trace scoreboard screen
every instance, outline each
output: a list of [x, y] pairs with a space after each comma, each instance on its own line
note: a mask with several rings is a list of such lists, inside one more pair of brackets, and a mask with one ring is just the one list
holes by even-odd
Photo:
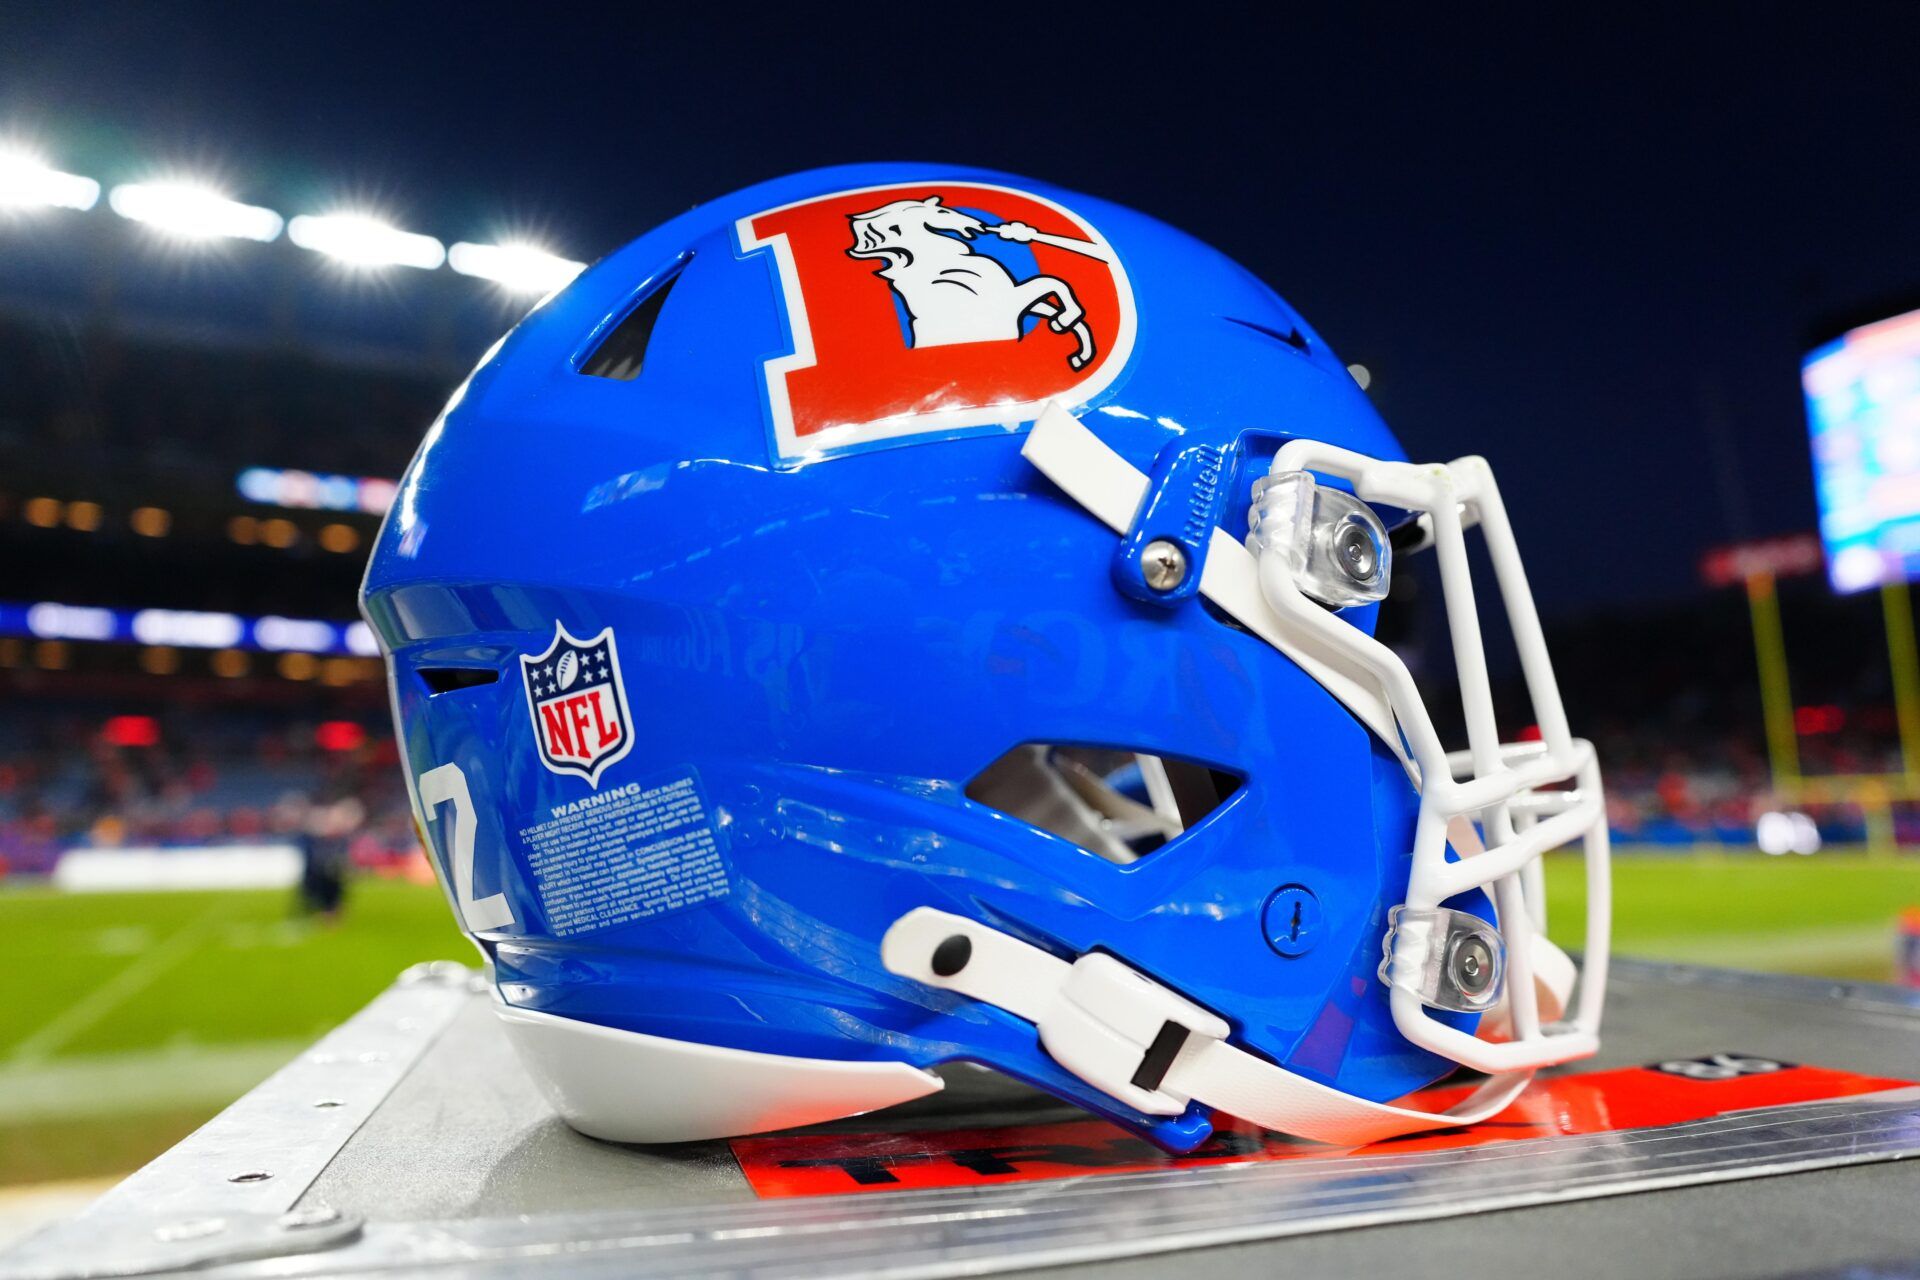
[[1806, 398], [1822, 535], [1829, 579], [1836, 592], [1853, 592], [1920, 576], [1920, 310], [1859, 328], [1812, 352], [1804, 362], [1802, 380]]

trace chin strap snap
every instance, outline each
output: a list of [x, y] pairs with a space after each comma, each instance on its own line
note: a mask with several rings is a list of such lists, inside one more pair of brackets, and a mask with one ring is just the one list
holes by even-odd
[[1156, 1116], [1178, 1115], [1193, 1101], [1272, 1130], [1333, 1145], [1356, 1146], [1408, 1133], [1475, 1124], [1503, 1110], [1531, 1080], [1531, 1071], [1493, 1076], [1452, 1110], [1437, 1113], [1368, 1101], [1305, 1078], [1226, 1042], [1231, 1029], [1225, 1021], [1109, 955], [1090, 951], [1070, 963], [994, 928], [935, 908], [921, 907], [897, 919], [882, 939], [881, 960], [893, 974], [979, 1000], [1036, 1025], [1042, 1046], [1064, 1069], [1137, 1111]]

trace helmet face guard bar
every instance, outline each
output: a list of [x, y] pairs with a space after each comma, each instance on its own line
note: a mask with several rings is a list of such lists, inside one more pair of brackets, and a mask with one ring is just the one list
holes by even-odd
[[[1442, 1024], [1427, 1009], [1461, 1005], [1437, 1000], [1432, 984], [1390, 979], [1395, 1024], [1410, 1041], [1476, 1070], [1491, 1073], [1527, 1071], [1595, 1053], [1604, 996], [1609, 934], [1608, 836], [1601, 780], [1591, 744], [1571, 736], [1524, 568], [1490, 468], [1477, 456], [1442, 465], [1382, 461], [1316, 442], [1297, 439], [1283, 446], [1272, 463], [1271, 477], [1333, 476], [1349, 482], [1360, 500], [1412, 510], [1429, 533], [1438, 562], [1469, 744], [1465, 752], [1446, 753], [1411, 674], [1395, 652], [1341, 619], [1305, 591], [1298, 556], [1275, 554], [1278, 533], [1314, 534], [1302, 524], [1268, 530], [1259, 507], [1254, 510], [1260, 591], [1285, 632], [1302, 648], [1368, 679], [1387, 699], [1421, 793], [1410, 882], [1398, 927], [1388, 940], [1393, 972], [1446, 970], [1448, 957], [1429, 956], [1430, 947], [1458, 945], [1457, 932], [1407, 928], [1408, 917], [1431, 919], [1449, 897], [1484, 887], [1497, 905], [1505, 952], [1508, 1036], [1496, 1044]], [[1571, 1019], [1553, 1024], [1543, 1018], [1536, 986], [1536, 935], [1545, 927], [1539, 861], [1547, 851], [1583, 839], [1589, 892], [1583, 980]], [[1485, 539], [1541, 736], [1538, 743], [1500, 743], [1465, 534], [1477, 524]], [[1450, 837], [1458, 860], [1447, 859]]]
[[[1408, 887], [1383, 946], [1382, 974], [1396, 1027], [1410, 1042], [1465, 1067], [1495, 1076], [1476, 1098], [1510, 1098], [1534, 1070], [1595, 1053], [1606, 980], [1610, 907], [1604, 796], [1592, 746], [1570, 734], [1528, 584], [1490, 468], [1478, 457], [1443, 465], [1383, 461], [1314, 441], [1294, 440], [1282, 446], [1256, 496], [1248, 545], [1213, 527], [1198, 589], [1242, 624], [1292, 658], [1400, 757], [1420, 795]], [[1343, 560], [1354, 578], [1383, 576], [1390, 548], [1363, 503], [1414, 511], [1437, 553], [1468, 735], [1467, 750], [1447, 753], [1407, 666], [1393, 651], [1333, 611], [1326, 586]], [[1124, 534], [1148, 495], [1149, 479], [1060, 406], [1049, 406], [1030, 433], [1022, 453], [1093, 515]], [[1503, 745], [1499, 740], [1464, 534], [1476, 524], [1485, 536], [1542, 741]], [[1584, 841], [1588, 894], [1584, 963], [1576, 1006], [1565, 1008], [1573, 966], [1545, 940], [1540, 858], [1574, 839]], [[1486, 889], [1497, 908], [1498, 928], [1442, 904], [1474, 889]], [[1429, 1008], [1489, 1010], [1481, 1028], [1504, 1037], [1489, 1040], [1443, 1024]], [[1357, 498], [1315, 499], [1313, 473], [1347, 480]]]

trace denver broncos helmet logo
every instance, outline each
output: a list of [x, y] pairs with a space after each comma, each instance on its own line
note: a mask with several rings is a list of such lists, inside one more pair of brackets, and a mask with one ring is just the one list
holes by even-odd
[[851, 218], [855, 238], [849, 257], [886, 259], [887, 265], [875, 274], [888, 281], [912, 318], [913, 344], [916, 348], [974, 341], [1019, 340], [1025, 316], [1044, 316], [1056, 332], [1074, 333], [1079, 345], [1067, 358], [1071, 368], [1082, 369], [1094, 356], [1094, 340], [1071, 286], [1056, 277], [1041, 274], [1019, 282], [1000, 260], [977, 252], [968, 242], [985, 232], [1019, 244], [1039, 241], [1107, 261], [1104, 249], [1089, 242], [1045, 235], [1018, 221], [989, 226], [971, 214], [946, 208], [937, 194], [919, 201], [899, 201]]
[[962, 182], [860, 189], [819, 197], [739, 220], [736, 228], [743, 253], [772, 252], [793, 349], [764, 362], [766, 399], [777, 456], [788, 461], [916, 437], [1010, 430], [1031, 421], [1048, 400], [1082, 407], [1113, 382], [1130, 354], [1135, 328], [1132, 290], [1113, 247], [1090, 224], [1051, 200], [1009, 188]]

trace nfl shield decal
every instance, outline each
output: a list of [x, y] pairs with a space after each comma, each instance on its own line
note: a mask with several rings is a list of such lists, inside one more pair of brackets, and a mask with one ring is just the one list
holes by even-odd
[[735, 228], [743, 252], [772, 254], [793, 349], [764, 362], [764, 389], [776, 455], [785, 462], [919, 436], [1011, 429], [1034, 419], [1048, 400], [1077, 410], [1115, 380], [1131, 353], [1135, 329], [1133, 294], [1118, 256], [1099, 230], [1064, 206], [1032, 193], [987, 184], [936, 181], [858, 189], [810, 199], [741, 219]]
[[583, 776], [595, 790], [602, 772], [627, 754], [632, 744], [631, 719], [619, 665], [616, 642], [610, 626], [589, 640], [576, 639], [558, 622], [552, 643], [540, 656], [520, 656], [535, 738], [542, 761], [551, 772]]

